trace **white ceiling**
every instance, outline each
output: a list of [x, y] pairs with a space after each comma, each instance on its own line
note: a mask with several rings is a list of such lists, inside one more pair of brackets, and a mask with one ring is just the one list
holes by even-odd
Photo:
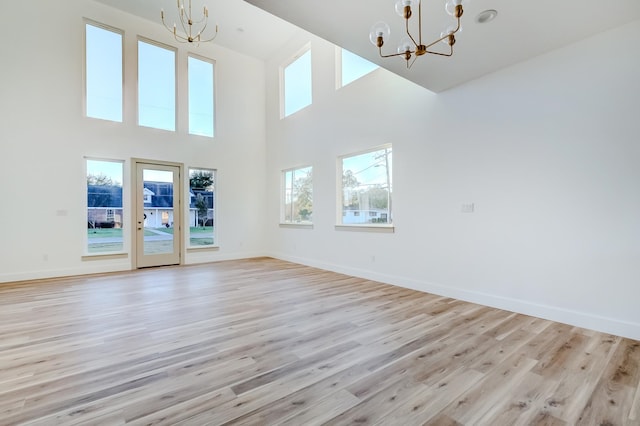
[[[393, 0], [192, 0], [194, 9], [200, 10], [206, 3], [212, 19], [219, 23], [220, 33], [216, 43], [243, 53], [266, 60], [299, 30], [286, 21], [370, 60], [432, 91], [439, 92], [494, 71], [617, 26], [640, 18], [640, 0], [468, 0], [462, 20], [463, 32], [458, 35], [454, 56], [450, 58], [429, 55], [419, 58], [410, 70], [406, 70], [406, 63], [400, 58], [378, 58], [377, 48], [370, 43], [368, 35], [371, 25], [379, 20], [386, 21], [392, 28], [391, 38], [384, 46], [387, 53], [395, 53], [397, 43], [402, 36], [404, 21], [395, 13]], [[168, 15], [176, 9], [176, 0], [96, 0], [103, 3], [159, 23], [159, 9], [164, 8], [170, 22], [176, 19]], [[423, 39], [435, 39], [446, 26], [454, 21], [444, 10], [445, 0], [423, 0]], [[499, 14], [495, 20], [486, 24], [478, 24], [474, 18], [485, 9], [496, 9]]]
[[[217, 22], [220, 31], [214, 42], [228, 48], [250, 56], [266, 60], [292, 37], [300, 29], [276, 17], [241, 0], [192, 0], [193, 15], [199, 19], [202, 15], [202, 9], [205, 4], [209, 11], [209, 29]], [[176, 0], [95, 0], [98, 2], [151, 21], [160, 24], [160, 10], [165, 9], [165, 19], [171, 27], [174, 22], [179, 21]]]

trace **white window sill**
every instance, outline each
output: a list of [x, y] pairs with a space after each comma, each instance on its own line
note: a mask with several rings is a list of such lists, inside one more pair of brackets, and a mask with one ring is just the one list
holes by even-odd
[[187, 252], [212, 251], [219, 251], [221, 246], [217, 245], [204, 245], [202, 246], [191, 246], [187, 247]]
[[299, 223], [280, 223], [279, 226], [281, 228], [288, 228], [307, 229], [313, 229], [313, 223], [307, 222], [301, 222]]
[[335, 225], [335, 230], [340, 231], [370, 232], [385, 233], [394, 233], [396, 228], [392, 225], [360, 225], [354, 224], [352, 225]]
[[113, 259], [128, 258], [128, 253], [124, 252], [104, 252], [106, 253], [85, 254], [81, 256], [82, 261], [103, 260]]

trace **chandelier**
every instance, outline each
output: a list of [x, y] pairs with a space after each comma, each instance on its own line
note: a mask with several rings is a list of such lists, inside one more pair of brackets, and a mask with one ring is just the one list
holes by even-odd
[[[406, 36], [402, 38], [397, 49], [397, 53], [387, 54], [382, 54], [382, 47], [385, 41], [390, 36], [390, 27], [384, 22], [378, 22], [372, 26], [370, 34], [370, 39], [373, 44], [378, 47], [380, 56], [384, 58], [399, 56], [404, 58], [407, 63], [407, 68], [411, 68], [417, 57], [427, 54], [432, 54], [444, 56], [453, 56], [453, 45], [456, 43], [455, 34], [461, 30], [461, 23], [460, 19], [463, 14], [463, 0], [447, 0], [445, 6], [446, 12], [457, 20], [456, 24], [449, 26], [446, 30], [441, 33], [439, 38], [429, 43], [423, 43], [422, 34], [422, 25], [421, 0], [397, 0], [395, 6], [396, 12], [405, 20]], [[412, 16], [412, 6], [414, 9], [417, 5], [418, 11], [418, 33], [417, 37], [411, 34], [409, 27], [409, 21]], [[437, 46], [440, 41], [449, 46], [448, 51], [438, 51]]]
[[[179, 12], [180, 20], [183, 34], [179, 33], [177, 27], [176, 23], [174, 23], [172, 29], [166, 24], [163, 9], [161, 9], [161, 20], [167, 30], [172, 33], [176, 41], [183, 43], [190, 43], [211, 42], [217, 35], [218, 31], [218, 27], [216, 24], [214, 33], [211, 38], [205, 39], [203, 34], [207, 28], [208, 14], [208, 10], [206, 6], [203, 7], [203, 15], [201, 19], [197, 21], [193, 20], [191, 0], [188, 0], [188, 6], [186, 11], [184, 1], [185, 0], [177, 0], [177, 5]], [[201, 29], [194, 33], [193, 24], [198, 25], [202, 24]]]

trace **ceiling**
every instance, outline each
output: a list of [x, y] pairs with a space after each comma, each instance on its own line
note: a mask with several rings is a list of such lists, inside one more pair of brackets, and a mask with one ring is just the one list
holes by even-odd
[[[399, 58], [380, 59], [368, 36], [371, 25], [379, 21], [386, 21], [391, 27], [391, 38], [385, 45], [385, 53], [395, 53], [397, 44], [402, 36], [404, 22], [394, 11], [394, 0], [192, 0], [194, 9], [199, 11], [206, 3], [211, 18], [218, 22], [220, 30], [216, 43], [254, 57], [267, 59], [296, 34], [299, 27], [372, 61], [434, 92], [439, 92], [505, 67], [617, 26], [640, 19], [640, 0], [518, 0], [470, 0], [466, 2], [462, 22], [463, 32], [457, 35], [454, 56], [450, 58], [428, 55], [418, 58], [411, 69], [406, 69], [406, 62]], [[164, 8], [169, 21], [176, 19], [168, 13], [176, 10], [176, 0], [96, 0], [158, 23], [160, 8]], [[423, 18], [423, 39], [436, 39], [445, 28], [455, 20], [445, 13], [444, 0], [422, 0]], [[474, 20], [480, 12], [487, 9], [498, 10], [497, 19], [485, 24], [479, 24]], [[417, 25], [417, 13], [412, 19]]]
[[[215, 43], [241, 53], [264, 60], [269, 58], [297, 32], [298, 28], [276, 17], [241, 0], [192, 0], [192, 5], [194, 18], [202, 16], [202, 9], [205, 4], [209, 11], [209, 28], [217, 22], [219, 30]], [[165, 19], [170, 27], [174, 22], [179, 21], [176, 0], [96, 0], [97, 2], [113, 7], [156, 23], [161, 24], [160, 15], [160, 10], [165, 9]], [[184, 0], [187, 5], [189, 0]]]

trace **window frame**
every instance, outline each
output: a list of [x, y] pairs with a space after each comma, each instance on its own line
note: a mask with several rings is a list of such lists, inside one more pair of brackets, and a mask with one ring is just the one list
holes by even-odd
[[[387, 209], [386, 216], [391, 221], [384, 223], [344, 223], [344, 219], [347, 215], [344, 206], [343, 168], [345, 159], [379, 151], [386, 149], [390, 149], [391, 156], [393, 153], [393, 148], [391, 142], [371, 148], [342, 155], [336, 158], [336, 221], [335, 230], [356, 230], [382, 232], [394, 232], [395, 228], [395, 223], [393, 220], [393, 204], [391, 201], [393, 198], [393, 156], [389, 167], [389, 201]], [[359, 209], [357, 216], [361, 217]], [[386, 215], [382, 212], [380, 216]], [[368, 215], [363, 216], [368, 218]]]
[[[127, 201], [129, 198], [127, 183], [126, 160], [110, 158], [85, 156], [83, 159], [84, 184], [83, 199], [83, 213], [81, 217], [83, 217], [83, 240], [82, 259], [89, 259], [103, 257], [122, 257], [127, 256], [129, 244], [129, 232], [125, 231], [130, 217], [128, 213], [128, 208]], [[119, 163], [122, 168], [122, 180], [121, 184], [122, 196], [122, 222], [121, 226], [122, 232], [122, 249], [116, 250], [93, 252], [89, 251], [88, 224], [88, 219], [87, 217], [89, 208], [88, 197], [88, 186], [87, 182], [88, 172], [88, 161]], [[116, 207], [105, 208], [105, 210], [117, 210]]]
[[[307, 43], [279, 67], [280, 93], [280, 118], [283, 119], [291, 116], [305, 109], [313, 104], [313, 56], [310, 42]], [[286, 112], [286, 86], [285, 81], [286, 73], [286, 69], [302, 57], [308, 52], [310, 56], [310, 70], [309, 74], [310, 88], [310, 100], [308, 104], [288, 114]]]
[[[313, 209], [312, 211], [310, 220], [293, 221], [293, 210], [291, 213], [292, 220], [288, 221], [286, 219], [286, 201], [287, 197], [286, 194], [287, 190], [286, 183], [286, 173], [292, 173], [291, 185], [292, 197], [293, 200], [293, 191], [295, 180], [295, 172], [308, 169], [311, 176], [311, 204], [312, 210], [314, 201], [313, 190], [313, 165], [303, 165], [301, 166], [293, 167], [281, 170], [280, 175], [280, 220], [279, 222], [280, 226], [297, 227], [313, 227]], [[293, 208], [293, 201], [291, 204], [291, 208]]]
[[[217, 112], [216, 103], [216, 80], [217, 82], [216, 73], [216, 60], [209, 58], [189, 52], [187, 55], [187, 135], [212, 139], [216, 137], [216, 110]], [[195, 133], [191, 133], [191, 99], [190, 95], [191, 87], [191, 80], [189, 62], [191, 58], [208, 63], [212, 65], [212, 94], [211, 92], [212, 100], [212, 134], [211, 136]]]
[[[85, 118], [107, 121], [115, 123], [123, 123], [125, 120], [125, 95], [124, 91], [125, 79], [125, 31], [121, 29], [92, 20], [87, 18], [83, 18], [83, 41], [84, 45], [83, 56], [83, 112]], [[112, 32], [120, 36], [120, 121], [107, 118], [88, 115], [88, 81], [87, 58], [88, 60], [87, 50], [88, 46], [87, 41], [87, 26], [92, 26], [99, 29]]]
[[[179, 128], [178, 123], [179, 114], [178, 95], [178, 50], [176, 47], [155, 41], [138, 35], [136, 42], [136, 123], [138, 127], [170, 132], [177, 133]], [[140, 124], [140, 49], [139, 47], [141, 42], [155, 47], [164, 49], [172, 52], [174, 56], [173, 64], [174, 82], [174, 91], [173, 106], [174, 110], [173, 119], [173, 130], [145, 125]]]
[[[186, 210], [187, 210], [185, 214], [187, 227], [189, 228], [186, 234], [186, 247], [187, 251], [219, 250], [220, 246], [218, 238], [218, 210], [217, 206], [218, 198], [218, 169], [210, 167], [188, 166], [186, 169], [186, 183], [187, 191], [186, 191], [188, 202], [184, 202]], [[212, 214], [213, 226], [213, 244], [207, 245], [191, 245], [191, 218], [190, 214], [191, 206], [191, 187], [190, 182], [192, 170], [209, 171], [213, 174], [213, 210]]]

